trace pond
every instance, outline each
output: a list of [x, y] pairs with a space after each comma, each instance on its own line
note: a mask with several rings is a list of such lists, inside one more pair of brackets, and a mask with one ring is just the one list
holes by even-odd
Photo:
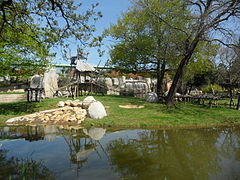
[[67, 130], [53, 126], [37, 127], [12, 126], [10, 127], [0, 127], [0, 179], [81, 179], [102, 179], [106, 180], [119, 179], [161, 179], [166, 180], [171, 179], [215, 179], [219, 180], [231, 179], [235, 180], [240, 178], [240, 126], [195, 129], [155, 130], [138, 129], [136, 130], [118, 130], [98, 128]]

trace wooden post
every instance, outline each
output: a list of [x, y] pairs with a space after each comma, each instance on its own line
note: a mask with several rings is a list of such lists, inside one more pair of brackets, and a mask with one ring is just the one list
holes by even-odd
[[209, 102], [209, 108], [212, 108], [212, 99], [210, 99]]
[[40, 89], [39, 98], [39, 102], [41, 102], [42, 92], [44, 90]]
[[35, 91], [35, 100], [37, 103], [38, 99], [38, 88], [36, 88]]
[[30, 89], [31, 93], [29, 94], [31, 94], [30, 97], [30, 101], [34, 100], [33, 99], [33, 91], [34, 90]]
[[27, 101], [30, 102], [30, 89], [27, 89]]

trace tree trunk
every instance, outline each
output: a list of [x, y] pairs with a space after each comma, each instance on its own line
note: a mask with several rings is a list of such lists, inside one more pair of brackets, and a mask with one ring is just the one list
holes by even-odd
[[231, 87], [229, 91], [230, 97], [230, 105], [229, 103], [230, 109], [232, 107], [233, 103], [233, 91]]
[[[157, 89], [156, 91], [158, 96], [162, 94], [163, 92], [163, 83], [165, 72], [165, 68], [166, 64], [165, 66], [165, 61], [163, 61], [162, 65], [159, 63], [162, 61], [158, 61], [157, 68]], [[160, 64], [161, 65], [161, 69], [160, 66]]]
[[168, 93], [166, 100], [166, 105], [172, 105], [173, 103], [174, 97], [180, 81], [182, 79], [185, 68], [187, 65], [198, 43], [200, 38], [200, 34], [198, 34], [191, 44], [190, 48], [188, 49], [186, 54], [181, 61], [179, 65], [173, 80], [173, 82]]
[[236, 109], [239, 110], [240, 110], [240, 93], [238, 93], [238, 98], [237, 105]]

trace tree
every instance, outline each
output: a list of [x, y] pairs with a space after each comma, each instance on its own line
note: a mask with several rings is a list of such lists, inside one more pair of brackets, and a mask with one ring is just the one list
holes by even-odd
[[[165, 73], [169, 67], [174, 67], [178, 60], [180, 52], [176, 47], [181, 37], [181, 33], [168, 31], [169, 27], [158, 19], [155, 15], [148, 12], [148, 9], [139, 5], [139, 1], [136, 1], [132, 9], [125, 13], [121, 19], [119, 19], [117, 24], [111, 26], [108, 32], [111, 36], [117, 40], [117, 44], [113, 46], [112, 50], [110, 51], [112, 64], [125, 67], [137, 71], [146, 71], [146, 70], [155, 72], [157, 77], [157, 94], [159, 95], [163, 93], [162, 86]], [[180, 9], [182, 2], [179, 0], [167, 1], [149, 0], [149, 6], [158, 14], [165, 14], [167, 19], [171, 20], [173, 24], [181, 24], [181, 26], [184, 30], [185, 19], [189, 13], [187, 9]], [[171, 13], [167, 14], [170, 10], [172, 9]]]
[[228, 48], [224, 47], [226, 48], [221, 48], [219, 55], [220, 62], [219, 63], [217, 69], [218, 67], [218, 78], [219, 84], [228, 90], [231, 99], [230, 102], [230, 107], [233, 101], [234, 89], [239, 88], [240, 88], [240, 68], [239, 70], [240, 63], [240, 59], [239, 48]]
[[231, 34], [231, 31], [223, 24], [230, 21], [234, 17], [239, 18], [240, 12], [240, 1], [238, 0], [188, 0], [184, 1], [182, 8], [184, 9], [187, 8], [192, 12], [190, 17], [193, 21], [187, 22], [187, 29], [183, 29], [178, 25], [172, 24], [172, 22], [165, 19], [165, 16], [159, 16], [149, 5], [149, 0], [142, 0], [138, 3], [143, 7], [148, 8], [149, 12], [156, 15], [160, 21], [166, 23], [172, 31], [181, 32], [184, 38], [182, 42], [183, 48], [183, 56], [179, 64], [173, 80], [173, 83], [170, 89], [166, 100], [166, 104], [169, 105], [173, 104], [173, 99], [179, 83], [183, 76], [185, 69], [189, 63], [190, 60], [195, 51], [198, 44], [202, 41], [210, 41], [214, 40], [226, 44], [218, 38], [216, 39], [210, 37], [210, 32], [218, 32], [226, 34]]
[[219, 48], [219, 46], [211, 43], [201, 42], [198, 46], [193, 55], [191, 59], [192, 59], [189, 63], [188, 67], [186, 68], [185, 72], [181, 81], [181, 86], [177, 89], [181, 89], [180, 93], [184, 94], [189, 93], [191, 92], [192, 88], [200, 88], [205, 85], [212, 84], [210, 83], [216, 81], [216, 66], [215, 61]]
[[[101, 12], [96, 12], [95, 9], [98, 5], [98, 3], [93, 5], [84, 11], [81, 8], [82, 4], [74, 2], [73, 0], [36, 0], [0, 0], [0, 45], [2, 50], [0, 56], [1, 64], [8, 64], [9, 69], [16, 64], [20, 64], [25, 61], [28, 65], [39, 61], [40, 64], [45, 63], [50, 54], [50, 48], [58, 46], [62, 46], [64, 53], [69, 45], [67, 41], [70, 38], [76, 38], [80, 43], [82, 50], [88, 47], [97, 46], [101, 45], [102, 37], [93, 37], [93, 32], [96, 31], [95, 26], [90, 24], [96, 21], [102, 16]], [[20, 59], [20, 62], [16, 62], [11, 59]]]

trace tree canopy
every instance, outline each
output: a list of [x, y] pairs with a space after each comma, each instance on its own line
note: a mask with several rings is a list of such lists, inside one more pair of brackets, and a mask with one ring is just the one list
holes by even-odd
[[[108, 32], [116, 41], [116, 43], [112, 48], [110, 52], [111, 58], [111, 62], [113, 65], [120, 66], [131, 69], [134, 71], [151, 71], [156, 73], [157, 80], [157, 90], [158, 94], [162, 94], [162, 85], [165, 72], [170, 70], [173, 71], [177, 68], [185, 52], [185, 44], [183, 43], [186, 35], [183, 31], [187, 31], [189, 24], [193, 23], [193, 19], [191, 19], [191, 11], [187, 8], [184, 7], [184, 1], [179, 0], [169, 1], [164, 1], [152, 0], [148, 2], [147, 7], [142, 5], [142, 1], [135, 1], [133, 8], [127, 12], [118, 20], [117, 24], [111, 26]], [[188, 77], [191, 73], [192, 76], [197, 73], [205, 71], [211, 64], [211, 56], [215, 56], [217, 47], [211, 43], [202, 43], [198, 45], [195, 52], [190, 61], [191, 65], [188, 69]], [[173, 29], [170, 28], [174, 26], [179, 28]], [[164, 21], [158, 18], [164, 18]]]
[[85, 47], [97, 46], [101, 45], [102, 37], [94, 37], [93, 34], [96, 30], [94, 23], [96, 21], [103, 15], [95, 10], [99, 3], [93, 5], [88, 9], [82, 8], [82, 4], [71, 0], [5, 0], [1, 0], [0, 3], [0, 61], [2, 75], [9, 73], [15, 66], [26, 65], [25, 68], [30, 69], [27, 67], [36, 68], [36, 65], [42, 65], [48, 63], [49, 57], [55, 55], [50, 53], [51, 47], [61, 46], [65, 52], [69, 45], [68, 38], [74, 38], [79, 41], [79, 44], [82, 48], [82, 52]]
[[[218, 42], [224, 45], [234, 45], [222, 40], [221, 35], [228, 36], [232, 36], [231, 26], [228, 26], [229, 21], [238, 20], [240, 13], [240, 2], [229, 0], [225, 1], [219, 0], [171, 0], [164, 1], [160, 0], [136, 0], [132, 9], [129, 10], [118, 23], [110, 28], [110, 34], [118, 41], [111, 52], [113, 63], [121, 65], [130, 65], [134, 67], [141, 66], [146, 67], [146, 63], [150, 63], [155, 66], [160, 83], [167, 66], [176, 70], [173, 78], [173, 82], [165, 102], [169, 105], [173, 103], [173, 98], [186, 73], [195, 66], [198, 69], [206, 69], [207, 65], [211, 65], [212, 58], [208, 58], [217, 54]], [[196, 72], [192, 70], [191, 72]]]

